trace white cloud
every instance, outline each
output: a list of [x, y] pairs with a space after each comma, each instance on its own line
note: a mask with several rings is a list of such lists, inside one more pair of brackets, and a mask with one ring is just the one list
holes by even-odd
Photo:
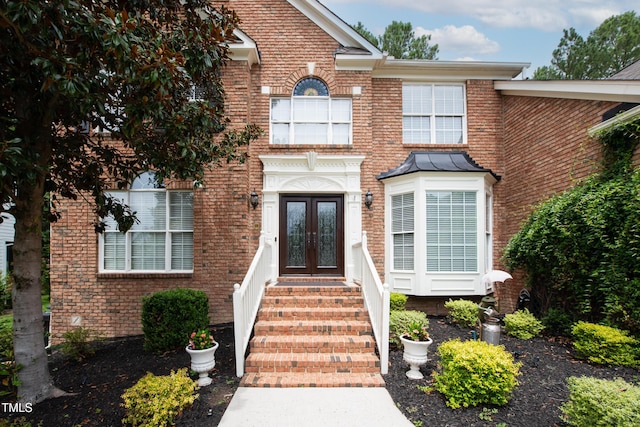
[[440, 58], [445, 55], [449, 58], [454, 57], [460, 57], [457, 59], [468, 59], [472, 55], [489, 55], [497, 53], [500, 49], [500, 45], [496, 42], [488, 38], [482, 33], [476, 30], [473, 26], [467, 25], [459, 27], [451, 25], [446, 25], [444, 27], [432, 30], [417, 27], [414, 29], [416, 36], [431, 34], [431, 39], [430, 44], [439, 44]]
[[[613, 15], [637, 8], [636, 0], [452, 0], [444, 1], [388, 0], [373, 0], [366, 3], [389, 5], [396, 8], [404, 8], [437, 15], [466, 17], [477, 20], [490, 26], [500, 28], [528, 28], [546, 31], [558, 31], [572, 27], [580, 27], [594, 29], [605, 19]], [[323, 3], [363, 3], [363, 0], [330, 0]]]

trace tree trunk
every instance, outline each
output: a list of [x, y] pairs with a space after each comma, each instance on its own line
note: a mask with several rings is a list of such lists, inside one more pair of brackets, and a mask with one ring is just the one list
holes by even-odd
[[43, 179], [26, 191], [20, 191], [16, 201], [16, 218], [14, 248], [14, 266], [13, 311], [14, 321], [13, 325], [15, 361], [21, 367], [18, 373], [20, 384], [18, 391], [19, 401], [35, 403], [60, 394], [54, 386], [49, 372], [47, 356], [44, 344], [43, 317], [41, 306], [41, 292], [42, 210], [44, 195]]

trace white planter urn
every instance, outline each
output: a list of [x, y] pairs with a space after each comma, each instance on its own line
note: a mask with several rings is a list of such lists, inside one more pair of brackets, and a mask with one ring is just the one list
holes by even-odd
[[427, 357], [428, 348], [433, 342], [431, 338], [426, 341], [414, 341], [401, 336], [400, 339], [403, 344], [404, 349], [403, 354], [403, 360], [410, 365], [410, 370], [406, 372], [406, 376], [411, 379], [423, 379], [424, 377], [419, 368], [428, 361], [428, 355]]
[[213, 347], [200, 350], [196, 350], [190, 349], [187, 345], [186, 350], [191, 358], [191, 369], [199, 374], [198, 386], [202, 387], [210, 385], [212, 381], [208, 374], [215, 366], [215, 352], [219, 345], [216, 341]]

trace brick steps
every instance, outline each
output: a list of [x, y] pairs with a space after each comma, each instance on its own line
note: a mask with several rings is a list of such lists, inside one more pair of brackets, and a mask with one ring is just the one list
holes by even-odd
[[281, 335], [276, 336], [265, 336], [255, 337], [252, 341], [252, 350], [258, 351], [265, 353], [328, 353], [332, 352], [341, 353], [359, 353], [374, 352], [375, 346], [375, 342], [372, 336], [368, 335], [303, 335], [299, 336]]
[[326, 373], [294, 373], [290, 374], [284, 373], [246, 373], [240, 385], [246, 387], [384, 387], [385, 383], [380, 374]]
[[317, 286], [313, 283], [284, 284], [276, 286], [269, 286], [266, 290], [254, 329], [254, 335], [250, 344], [250, 353], [245, 362], [245, 373], [240, 386], [257, 387], [375, 387], [385, 386], [380, 372], [380, 362], [375, 352], [375, 342], [372, 336], [372, 330], [359, 287], [327, 284]]

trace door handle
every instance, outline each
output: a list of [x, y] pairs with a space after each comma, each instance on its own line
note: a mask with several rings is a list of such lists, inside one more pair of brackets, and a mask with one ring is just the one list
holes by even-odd
[[306, 234], [306, 245], [307, 249], [309, 249], [311, 245], [311, 234], [312, 233], [308, 232]]
[[312, 234], [313, 240], [313, 249], [316, 249], [317, 243], [317, 235], [314, 231]]

